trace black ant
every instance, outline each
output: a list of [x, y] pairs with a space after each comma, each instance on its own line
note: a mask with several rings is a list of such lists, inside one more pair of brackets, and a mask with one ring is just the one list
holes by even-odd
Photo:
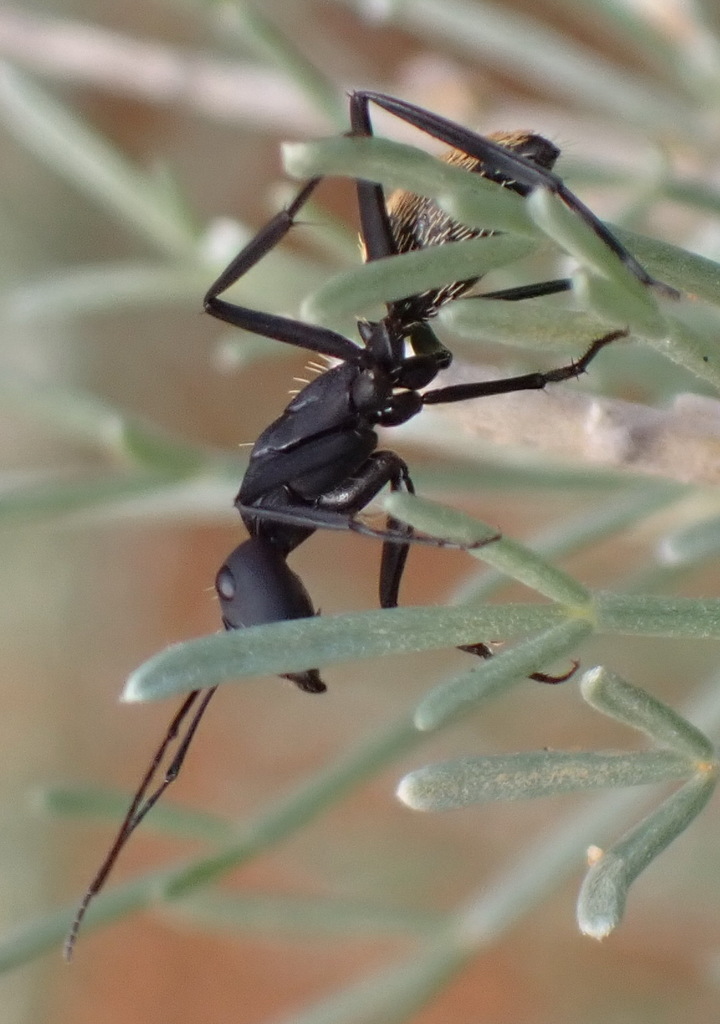
[[[384, 487], [414, 493], [406, 463], [393, 451], [378, 450], [376, 427], [400, 425], [429, 406], [544, 386], [580, 376], [602, 348], [629, 332], [617, 329], [594, 341], [579, 359], [559, 368], [496, 380], [426, 389], [450, 363], [453, 355], [441, 344], [429, 324], [442, 305], [466, 293], [479, 278], [456, 282], [390, 303], [382, 320], [357, 322], [362, 347], [330, 329], [233, 304], [219, 297], [289, 234], [301, 209], [322, 179], [314, 178], [303, 186], [294, 200], [255, 235], [209, 288], [204, 301], [206, 312], [239, 328], [339, 361], [305, 386], [255, 442], [235, 503], [250, 536], [230, 554], [216, 576], [216, 586], [226, 630], [316, 615], [315, 608], [301, 580], [287, 565], [287, 556], [317, 529], [350, 530], [383, 540], [379, 582], [380, 606], [395, 607], [410, 543], [455, 546], [442, 539], [416, 535], [411, 528], [389, 517], [384, 529], [372, 528], [358, 516]], [[351, 136], [372, 136], [369, 104], [374, 103], [451, 147], [447, 160], [524, 196], [539, 186], [549, 189], [574, 210], [641, 283], [669, 296], [675, 292], [650, 275], [552, 170], [560, 150], [540, 135], [520, 132], [484, 137], [408, 102], [365, 90], [350, 95]], [[356, 183], [364, 254], [368, 261], [486, 233], [455, 221], [431, 200], [400, 190], [386, 199], [382, 186], [361, 179]], [[129, 836], [176, 777], [215, 688], [190, 693], [173, 720], [140, 785], [113, 844], [81, 903], [64, 950], [70, 958], [82, 919], [92, 898], [99, 892]], [[565, 291], [572, 286], [567, 278], [485, 294], [487, 298], [515, 301]], [[316, 668], [285, 675], [304, 692], [319, 693], [327, 689]], [[166, 753], [192, 708], [194, 713], [161, 782], [146, 796]], [[553, 683], [569, 678], [576, 666], [563, 676], [533, 675], [538, 681]], [[482, 642], [462, 649], [488, 657], [489, 648]]]

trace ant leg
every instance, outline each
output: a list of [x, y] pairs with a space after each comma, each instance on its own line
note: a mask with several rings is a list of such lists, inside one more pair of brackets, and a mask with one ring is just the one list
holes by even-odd
[[463, 301], [478, 299], [488, 299], [508, 301], [519, 301], [568, 291], [572, 289], [572, 279], [566, 278], [542, 282], [476, 295], [465, 296]]
[[227, 323], [255, 334], [353, 363], [359, 362], [361, 349], [344, 336], [323, 327], [311, 325], [289, 318], [261, 312], [220, 299], [219, 295], [230, 287], [254, 266], [284, 238], [295, 223], [294, 219], [319, 182], [319, 177], [308, 182], [288, 207], [277, 214], [253, 237], [209, 288], [204, 299], [204, 309], [211, 315]]
[[420, 107], [385, 94], [368, 91], [354, 93], [354, 102], [361, 106], [372, 102], [422, 131], [486, 165], [490, 175], [498, 175], [512, 182], [515, 189], [526, 194], [539, 187], [547, 188], [583, 219], [588, 226], [640, 282], [671, 298], [678, 298], [679, 294], [675, 289], [653, 278], [636, 259], [582, 201], [569, 190], [560, 177], [550, 170], [502, 145]]
[[353, 513], [326, 509], [303, 504], [275, 506], [268, 505], [264, 506], [246, 505], [236, 501], [235, 506], [244, 518], [248, 517], [254, 520], [299, 527], [310, 530], [321, 529], [353, 532], [363, 536], [397, 545], [416, 544], [422, 546], [464, 550], [473, 550], [500, 539], [501, 533], [470, 543], [458, 542], [428, 535], [415, 533], [408, 535], [404, 526], [396, 529], [391, 527], [379, 528], [373, 527], [356, 517]]
[[[320, 503], [323, 510], [329, 509], [337, 513], [345, 513], [349, 530], [366, 533], [366, 525], [352, 518], [352, 513], [365, 507], [388, 483], [392, 492], [404, 490], [411, 495], [415, 493], [406, 462], [394, 452], [382, 450], [370, 454], [361, 476], [357, 475], [349, 486], [345, 486], [323, 495]], [[428, 543], [434, 546], [450, 546], [439, 538], [426, 538], [416, 535], [412, 527], [388, 516], [384, 530], [372, 532], [384, 541], [382, 551], [379, 584], [379, 599], [381, 608], [397, 607], [399, 589], [409, 551], [409, 543]]]
[[382, 450], [373, 452], [362, 466], [343, 485], [327, 491], [314, 500], [293, 497], [289, 492], [283, 491], [281, 499], [273, 503], [257, 504], [241, 492], [236, 499], [235, 506], [247, 524], [251, 524], [252, 531], [258, 533], [258, 523], [265, 521], [309, 530], [324, 529], [354, 532], [395, 545], [419, 544], [426, 546], [466, 549], [479, 547], [498, 538], [492, 537], [470, 545], [410, 532], [405, 525], [389, 525], [384, 528], [374, 528], [356, 517], [387, 484], [396, 491], [409, 480], [407, 465], [395, 452]]
[[321, 178], [313, 178], [308, 181], [289, 205], [278, 213], [262, 228], [230, 263], [208, 289], [204, 301], [209, 313], [214, 314], [214, 299], [236, 282], [286, 236], [295, 224], [295, 218], [320, 182]]
[[[557, 676], [540, 672], [531, 673], [528, 678], [541, 683], [550, 684], [558, 684], [566, 681], [574, 675], [579, 666], [579, 662], [575, 660], [571, 661], [571, 668], [565, 673]], [[493, 658], [493, 652], [490, 646], [485, 643], [476, 643], [478, 644], [458, 645], [458, 649], [467, 653], [487, 659]]]
[[560, 382], [579, 376], [586, 371], [588, 365], [603, 348], [614, 340], [627, 336], [627, 330], [616, 330], [593, 342], [583, 356], [567, 365], [548, 371], [531, 373], [508, 378], [448, 386], [444, 388], [434, 389], [423, 394], [423, 405], [430, 405], [460, 401], [523, 390], [542, 389], [548, 384]]
[[103, 887], [129, 837], [168, 786], [177, 776], [199, 723], [216, 688], [214, 687], [205, 693], [196, 711], [162, 782], [149, 797], [145, 796], [170, 744], [177, 738], [181, 725], [202, 691], [196, 690], [190, 693], [173, 718], [133, 798], [115, 839], [98, 871], [92, 880], [79, 906], [64, 946], [64, 958], [69, 961], [72, 957], [81, 925], [90, 904]]
[[[398, 607], [399, 589], [409, 551], [409, 544], [413, 538], [413, 529], [409, 525], [401, 524], [389, 517], [388, 527], [403, 528], [407, 531], [408, 543], [402, 544], [384, 543], [380, 576], [380, 604], [382, 608]], [[576, 661], [572, 661], [570, 670], [558, 676], [537, 672], [530, 674], [529, 678], [542, 683], [553, 684], [564, 682], [573, 676], [580, 664]], [[493, 656], [491, 647], [487, 643], [479, 642], [474, 644], [458, 645], [457, 650], [487, 659]], [[405, 489], [408, 493], [415, 494], [415, 489], [405, 467], [405, 472], [390, 482], [391, 490], [398, 491]]]
[[[361, 241], [365, 262], [399, 254], [399, 248], [392, 229], [383, 187], [377, 183], [357, 178], [356, 185], [361, 231]], [[426, 322], [413, 327], [408, 339], [416, 355], [430, 355], [435, 357], [439, 368], [445, 368], [451, 363], [452, 355], [440, 341]], [[351, 93], [350, 101], [351, 136], [372, 137], [373, 131], [368, 105], [359, 93]], [[403, 354], [403, 333], [399, 332], [396, 340], [393, 334], [395, 358], [399, 361]], [[402, 303], [387, 303], [388, 319], [393, 319]]]
[[[383, 187], [376, 183], [358, 178], [356, 184], [361, 230], [361, 238], [366, 262], [387, 256], [396, 255], [398, 251], [388, 216], [386, 200]], [[358, 93], [351, 93], [350, 98], [350, 108], [351, 136], [372, 137], [373, 131], [367, 103], [363, 103]]]
[[[389, 529], [398, 529], [406, 533], [408, 543], [404, 544], [386, 542], [383, 546], [382, 552], [379, 585], [380, 607], [385, 608], [397, 607], [400, 586], [410, 548], [409, 543], [414, 538], [414, 529], [408, 524], [403, 524], [392, 517], [388, 517], [386, 524]], [[396, 492], [404, 490], [410, 494], [415, 494], [415, 489], [406, 467], [403, 462], [404, 471], [390, 481], [391, 492]]]

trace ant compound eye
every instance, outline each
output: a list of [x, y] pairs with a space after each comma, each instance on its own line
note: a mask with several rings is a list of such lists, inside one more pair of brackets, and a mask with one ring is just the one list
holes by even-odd
[[231, 571], [227, 565], [223, 565], [217, 574], [215, 582], [216, 591], [221, 599], [227, 601], [232, 601], [235, 596], [236, 590], [236, 584], [235, 579]]

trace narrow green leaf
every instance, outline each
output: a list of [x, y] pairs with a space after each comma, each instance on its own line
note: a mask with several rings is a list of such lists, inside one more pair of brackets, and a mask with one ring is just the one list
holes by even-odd
[[514, 231], [524, 235], [536, 236], [537, 232], [526, 211], [521, 197], [476, 174], [469, 174], [466, 169], [449, 165], [414, 147], [382, 138], [333, 138], [315, 142], [283, 144], [283, 160], [285, 169], [291, 176], [302, 179], [322, 175], [335, 175], [376, 181], [388, 189], [402, 188], [434, 200], [453, 216], [458, 216], [457, 204], [462, 203], [462, 222], [486, 230]]
[[[606, 500], [599, 500], [589, 512], [586, 506], [579, 514], [550, 526], [535, 534], [530, 540], [532, 550], [549, 561], [554, 561], [580, 550], [587, 545], [601, 541], [674, 502], [684, 493], [683, 487], [661, 484], [653, 487], [643, 480], [640, 485], [612, 492]], [[494, 570], [475, 578], [471, 578], [453, 592], [452, 604], [460, 604], [488, 599], [505, 581], [504, 573]], [[482, 487], [487, 487], [486, 477], [483, 473]]]
[[[628, 4], [621, 0], [563, 0], [560, 7], [574, 17], [581, 11], [585, 12], [580, 16], [590, 18], [604, 32], [605, 26], [627, 45], [632, 47], [639, 66], [661, 66], [668, 74], [672, 74], [678, 95], [682, 95], [694, 88], [691, 82], [694, 69], [687, 66], [687, 53], [684, 43], [686, 32], [666, 32], [655, 9], [641, 5]], [[707, 82], [699, 68], [699, 81], [693, 84], [695, 88], [707, 88]]]
[[[0, 973], [10, 970], [48, 951], [55, 951], [59, 959], [62, 954], [62, 945], [67, 936], [77, 908], [73, 906], [49, 912], [25, 924], [8, 931], [0, 938]], [[158, 871], [135, 881], [108, 889], [89, 907], [83, 926], [85, 930], [115, 921], [134, 911], [147, 907], [156, 901], [159, 889], [159, 882], [166, 872]]]
[[714, 751], [711, 741], [699, 730], [670, 707], [640, 688], [633, 686], [617, 675], [602, 667], [596, 667], [584, 673], [580, 683], [581, 693], [587, 702], [601, 712], [635, 729], [643, 732], [657, 743], [670, 748], [687, 759], [698, 760], [707, 760], [713, 757]]
[[564, 614], [551, 605], [481, 605], [474, 608], [401, 608], [290, 621], [215, 634], [171, 646], [148, 660], [128, 677], [122, 700], [134, 701], [159, 699], [253, 675], [278, 674], [322, 666], [335, 661], [360, 659], [474, 643], [483, 638], [534, 632], [558, 621]]
[[[438, 729], [467, 708], [502, 693], [531, 673], [543, 670], [558, 659], [568, 656], [592, 631], [591, 623], [578, 619], [567, 619], [555, 624], [540, 634], [494, 656], [472, 671], [459, 676], [429, 691], [416, 708], [414, 718], [417, 729], [424, 731]], [[560, 611], [551, 607], [547, 612]]]
[[599, 631], [624, 635], [634, 635], [694, 638], [720, 638], [720, 599], [697, 599], [672, 596], [599, 593], [594, 597]]
[[670, 243], [644, 236], [612, 224], [607, 225], [619, 239], [653, 275], [688, 294], [705, 300], [716, 306], [720, 305], [720, 266], [718, 262], [690, 252]]
[[5, 492], [0, 495], [0, 524], [5, 525], [27, 524], [32, 521], [81, 511], [101, 509], [132, 499], [143, 498], [155, 495], [169, 484], [168, 475], [143, 472], [139, 474], [107, 476], [44, 481]]
[[[587, 590], [573, 578], [555, 567], [518, 542], [502, 537], [492, 542], [476, 548], [469, 547], [468, 553], [557, 602], [578, 609], [590, 609], [590, 596]], [[383, 498], [383, 507], [393, 516], [432, 536], [441, 537], [465, 545], [471, 545], [493, 534], [492, 527], [465, 514], [420, 497], [396, 492]]]
[[571, 40], [567, 33], [556, 32], [541, 21], [503, 5], [465, 0], [393, 0], [388, 12], [390, 20], [427, 39], [436, 48], [440, 39], [473, 61], [498, 70], [514, 79], [520, 78], [527, 82], [533, 94], [556, 96], [576, 109], [579, 104], [586, 109], [603, 112], [623, 121], [640, 125], [645, 132], [651, 124], [660, 133], [702, 133], [696, 101], [683, 103], [676, 90], [661, 88], [656, 80], [647, 80], [605, 60], [589, 48]]
[[310, 322], [332, 323], [338, 316], [367, 314], [377, 304], [393, 301], [453, 282], [471, 279], [527, 255], [535, 246], [534, 240], [519, 235], [495, 235], [431, 246], [421, 250], [371, 261], [334, 277], [304, 301], [302, 308], [303, 317]]
[[365, 937], [370, 936], [375, 939], [383, 935], [417, 935], [429, 932], [443, 921], [440, 914], [416, 909], [405, 909], [337, 898], [300, 897], [221, 891], [214, 887], [191, 894], [166, 906], [163, 910], [165, 916], [206, 928], [277, 935], [288, 933], [305, 941], [310, 937], [334, 939]]
[[159, 428], [138, 419], [128, 419], [124, 421], [119, 450], [140, 467], [166, 474], [175, 480], [201, 471], [207, 460], [207, 456], [189, 445], [161, 432]]
[[667, 326], [648, 287], [639, 282], [620, 259], [598, 236], [582, 218], [571, 210], [555, 195], [547, 189], [537, 189], [527, 198], [528, 209], [535, 222], [566, 251], [579, 260], [587, 272], [575, 276], [575, 287], [580, 295], [604, 318], [621, 326], [628, 325], [635, 333], [652, 338], [664, 337], [667, 333]]
[[245, 47], [249, 47], [256, 51], [261, 58], [278, 67], [284, 78], [289, 78], [294, 84], [339, 131], [347, 130], [348, 124], [347, 103], [337, 85], [308, 59], [299, 47], [269, 19], [259, 7], [245, 1], [220, 4], [220, 16], [223, 39], [230, 33], [235, 34]]
[[205, 264], [185, 261], [168, 265], [137, 261], [118, 263], [54, 269], [51, 274], [13, 287], [4, 298], [4, 308], [8, 317], [16, 321], [34, 323], [57, 322], [58, 318], [75, 318], [94, 313], [116, 314], [123, 309], [134, 310], [170, 306], [174, 309], [198, 310], [200, 299], [210, 279], [210, 272]]
[[0, 385], [0, 401], [7, 412], [27, 417], [51, 427], [62, 436], [102, 449], [116, 451], [123, 432], [125, 417], [120, 411], [108, 403], [93, 395], [56, 385], [37, 385], [6, 377]]
[[720, 358], [713, 340], [714, 331], [710, 332], [696, 329], [674, 316], [667, 316], [669, 328], [668, 334], [662, 339], [648, 339], [648, 343], [657, 351], [693, 374], [712, 388], [720, 391]]
[[446, 305], [438, 318], [442, 324], [463, 337], [485, 339], [497, 343], [507, 343], [541, 350], [579, 353], [593, 341], [607, 332], [607, 322], [591, 313], [540, 301], [526, 302], [511, 302], [473, 297]]
[[666, 338], [669, 332], [668, 323], [648, 298], [648, 290], [643, 294], [640, 290], [643, 286], [634, 288], [628, 279], [619, 285], [618, 279], [608, 280], [596, 273], [582, 270], [573, 274], [573, 287], [581, 302], [610, 323], [620, 327], [625, 327], [633, 334], [652, 341], [659, 341]]
[[492, 801], [530, 799], [570, 792], [672, 781], [692, 775], [693, 765], [687, 756], [667, 751], [632, 753], [590, 751], [580, 752], [534, 751], [519, 754], [466, 758], [427, 766], [409, 773], [402, 780], [397, 791], [398, 798], [414, 810], [436, 811]]
[[577, 908], [578, 925], [583, 933], [599, 939], [609, 934], [620, 922], [624, 913], [629, 887], [644, 868], [684, 831], [705, 806], [714, 791], [717, 780], [716, 771], [698, 774], [630, 831], [595, 863], [586, 876], [580, 891]]
[[[151, 872], [134, 881], [105, 889], [90, 906], [83, 925], [84, 930], [109, 922], [164, 899], [179, 898], [198, 885], [212, 881], [292, 833], [402, 753], [419, 742], [420, 736], [404, 715], [384, 729], [377, 730], [356, 749], [351, 749], [310, 777], [302, 780], [294, 789], [238, 828], [235, 838], [213, 852], [189, 861], [184, 860], [160, 871]], [[52, 912], [15, 929], [0, 939], [0, 971], [12, 968], [50, 949], [60, 950], [76, 912], [75, 906]]]
[[[34, 802], [42, 812], [58, 816], [109, 820], [115, 824], [123, 818], [132, 798], [132, 794], [99, 787], [76, 787], [59, 786], [45, 788], [37, 793]], [[184, 838], [194, 838], [217, 842], [227, 841], [235, 835], [234, 823], [209, 813], [183, 808], [173, 804], [160, 802], [147, 819], [143, 827]]]
[[[564, 519], [541, 530], [530, 539], [531, 550], [541, 557], [554, 562], [590, 545], [601, 541], [675, 501], [684, 491], [682, 487], [660, 485], [655, 489], [642, 480], [641, 485], [618, 491], [609, 500], [600, 502], [589, 512], [586, 506], [578, 515]], [[449, 600], [449, 604], [467, 604], [489, 600], [506, 582], [505, 573], [496, 568], [471, 577], [453, 592]]]
[[[667, 162], [665, 155], [652, 152], [645, 159], [631, 167], [627, 165], [602, 164], [595, 161], [562, 154], [562, 175], [566, 182], [580, 183], [584, 186], [629, 190], [643, 201], [655, 202], [664, 199], [713, 216], [720, 214], [720, 192], [715, 184], [708, 179], [673, 176], [673, 168]], [[623, 229], [612, 229], [616, 233]]]
[[402, 962], [385, 967], [302, 1010], [293, 1010], [290, 1016], [281, 1018], [276, 1024], [392, 1024], [409, 1019], [448, 983], [467, 963], [474, 953], [457, 929], [441, 929], [429, 943]]

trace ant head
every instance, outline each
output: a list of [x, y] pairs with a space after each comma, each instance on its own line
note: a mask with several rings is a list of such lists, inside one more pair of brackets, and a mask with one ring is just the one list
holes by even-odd
[[298, 576], [289, 568], [281, 551], [262, 536], [253, 536], [234, 549], [218, 572], [216, 579], [216, 588], [226, 629], [235, 629], [302, 617], [312, 617], [315, 613], [310, 597]]
[[[229, 630], [299, 618], [313, 617], [315, 612], [311, 599], [300, 579], [288, 566], [282, 551], [257, 534], [235, 548], [217, 574], [216, 589], [221, 607], [223, 624]], [[326, 687], [315, 668], [296, 673], [289, 673], [285, 676], [306, 692], [324, 692]]]

